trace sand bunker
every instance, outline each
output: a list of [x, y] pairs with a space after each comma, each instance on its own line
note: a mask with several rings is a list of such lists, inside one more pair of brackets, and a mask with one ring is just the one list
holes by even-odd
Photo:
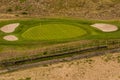
[[10, 24], [6, 25], [1, 28], [0, 29], [2, 31], [6, 33], [10, 33], [15, 31], [14, 30], [21, 24], [19, 23], [13, 23], [15, 24]]
[[114, 25], [101, 23], [97, 23], [92, 25], [91, 26], [96, 28], [104, 32], [111, 32], [119, 30], [118, 29], [118, 27]]
[[8, 41], [15, 41], [19, 39], [15, 36], [13, 35], [9, 35], [5, 36], [2, 38]]

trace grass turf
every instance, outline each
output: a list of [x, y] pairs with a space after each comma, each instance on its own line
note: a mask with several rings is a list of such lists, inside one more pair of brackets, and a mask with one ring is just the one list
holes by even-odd
[[[20, 25], [12, 34], [16, 35], [19, 39], [18, 41], [13, 42], [5, 41], [3, 38], [3, 36], [7, 35], [7, 34], [0, 31], [0, 43], [11, 44], [9, 43], [16, 44], [26, 43], [37, 42], [54, 43], [67, 41], [71, 41], [87, 39], [87, 40], [94, 39], [120, 39], [119, 33], [120, 35], [120, 30], [113, 32], [106, 33], [94, 28], [89, 25], [91, 25], [95, 23], [107, 23], [112, 24], [118, 26], [119, 29], [120, 27], [120, 22], [118, 21], [104, 21], [88, 20], [83, 20], [67, 19], [54, 19], [50, 18], [52, 19], [34, 19], [18, 20], [12, 20], [4, 21], [0, 21], [0, 27], [1, 27], [7, 24], [14, 23], [20, 23]], [[42, 27], [40, 26], [41, 24], [42, 26]]]
[[46, 25], [41, 25], [34, 27], [31, 28], [26, 31], [22, 34], [22, 37], [28, 40], [55, 40], [64, 39], [73, 38], [77, 37], [82, 36], [87, 33], [86, 32], [85, 30], [80, 28], [81, 27], [77, 27], [72, 25], [58, 24], [48, 24]]
[[[105, 39], [120, 39], [119, 33], [120, 35], [120, 28], [118, 31], [106, 33], [99, 30], [90, 26], [91, 25], [95, 23], [105, 23], [112, 24], [118, 26], [119, 29], [120, 27], [120, 21], [103, 21], [91, 20], [87, 20], [69, 19], [55, 19], [49, 18], [50, 19], [43, 18], [45, 19], [34, 19], [16, 20], [0, 21], [0, 27], [1, 27], [8, 24], [15, 23], [20, 23], [20, 26], [16, 28], [16, 30], [12, 33], [7, 34], [1, 31], [0, 32], [0, 54], [4, 56], [1, 57], [5, 58], [3, 57], [7, 58], [4, 55], [10, 56], [11, 57], [10, 51], [14, 50], [12, 51], [20, 52], [20, 54], [18, 52], [18, 55], [23, 55], [27, 55], [27, 52], [28, 54], [30, 50], [35, 50], [44, 46], [56, 44], [60, 43], [71, 42], [82, 40], [89, 40], [96, 39], [100, 40]], [[20, 39], [17, 41], [12, 42], [4, 40], [3, 37], [11, 34], [15, 35]], [[42, 33], [44, 33], [44, 36], [41, 36], [41, 34], [36, 34], [39, 33], [41, 28], [45, 30]], [[51, 34], [61, 35], [63, 36], [54, 36]], [[57, 30], [61, 30], [62, 29], [62, 31], [56, 31], [55, 32], [55, 28]], [[17, 55], [15, 52], [15, 54], [16, 55], [12, 56], [13, 57]], [[34, 28], [38, 28], [34, 30], [33, 30]], [[30, 34], [35, 34], [31, 36]], [[64, 34], [60, 34], [63, 33], [64, 30]], [[25, 50], [26, 52], [26, 54], [24, 52]], [[32, 37], [32, 39], [29, 38]], [[45, 29], [46, 26], [46, 31]], [[40, 52], [36, 53], [37, 54]], [[54, 28], [52, 28], [53, 26]], [[40, 29], [38, 29], [39, 27]], [[35, 30], [39, 30], [37, 31]], [[82, 35], [81, 33], [82, 31]], [[41, 25], [43, 26], [40, 26]], [[44, 32], [45, 31], [45, 34]], [[33, 33], [34, 32], [36, 33]], [[37, 36], [39, 37], [36, 37]]]

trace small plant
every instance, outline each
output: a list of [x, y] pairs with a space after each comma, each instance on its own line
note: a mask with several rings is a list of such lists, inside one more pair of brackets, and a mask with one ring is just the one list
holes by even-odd
[[19, 17], [19, 15], [17, 14], [14, 16]]
[[22, 12], [23, 15], [27, 15], [29, 13], [26, 12]]
[[6, 12], [10, 12], [14, 11], [10, 8], [6, 10], [8, 11]]
[[43, 66], [43, 67], [47, 67], [50, 66], [46, 64], [44, 65]]
[[43, 55], [46, 55], [47, 53], [48, 52], [44, 52]]
[[20, 6], [16, 6], [15, 9], [16, 10], [21, 10], [21, 7]]
[[120, 56], [117, 57], [117, 62], [120, 63]]
[[31, 80], [31, 78], [29, 77], [27, 78], [25, 79], [27, 80]]
[[66, 74], [66, 78], [67, 77], [70, 75]]
[[27, 1], [25, 0], [19, 0], [21, 3]]
[[32, 78], [28, 77], [24, 79], [18, 79], [21, 80], [32, 80], [30, 79]]
[[105, 55], [104, 61], [107, 62], [111, 60], [114, 60], [114, 57], [111, 55]]
[[120, 76], [117, 77], [120, 78]]
[[95, 61], [91, 59], [86, 59], [84, 63], [85, 63], [91, 64]]

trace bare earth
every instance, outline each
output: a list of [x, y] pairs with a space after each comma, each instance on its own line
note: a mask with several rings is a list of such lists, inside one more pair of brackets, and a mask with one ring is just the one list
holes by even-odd
[[21, 24], [17, 23], [12, 23], [14, 24], [9, 24], [4, 26], [0, 28], [0, 30], [6, 33], [10, 33], [15, 31], [14, 30]]
[[15, 80], [24, 79], [30, 77], [31, 79], [32, 80], [120, 80], [120, 63], [118, 61], [118, 57], [120, 54], [120, 53], [115, 53], [117, 54], [111, 54], [97, 57], [93, 57], [93, 58], [77, 60], [69, 62], [64, 62], [56, 64], [40, 67], [32, 68], [26, 70], [22, 70], [10, 73], [0, 75], [0, 80]]
[[15, 41], [19, 39], [15, 36], [13, 35], [6, 35], [8, 36], [4, 36], [3, 39], [9, 41]]
[[97, 23], [92, 25], [91, 26], [96, 28], [104, 32], [111, 32], [119, 30], [118, 29], [118, 27], [114, 25], [101, 23]]

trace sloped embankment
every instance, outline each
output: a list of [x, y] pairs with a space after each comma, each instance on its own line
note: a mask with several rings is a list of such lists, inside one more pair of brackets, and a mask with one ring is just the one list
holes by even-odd
[[84, 18], [97, 19], [116, 19], [120, 18], [120, 1], [118, 0], [0, 0], [0, 13], [1, 11], [0, 17], [11, 17], [23, 15], [34, 16], [43, 16], [41, 17], [49, 16], [53, 17], [54, 16], [68, 16]]

